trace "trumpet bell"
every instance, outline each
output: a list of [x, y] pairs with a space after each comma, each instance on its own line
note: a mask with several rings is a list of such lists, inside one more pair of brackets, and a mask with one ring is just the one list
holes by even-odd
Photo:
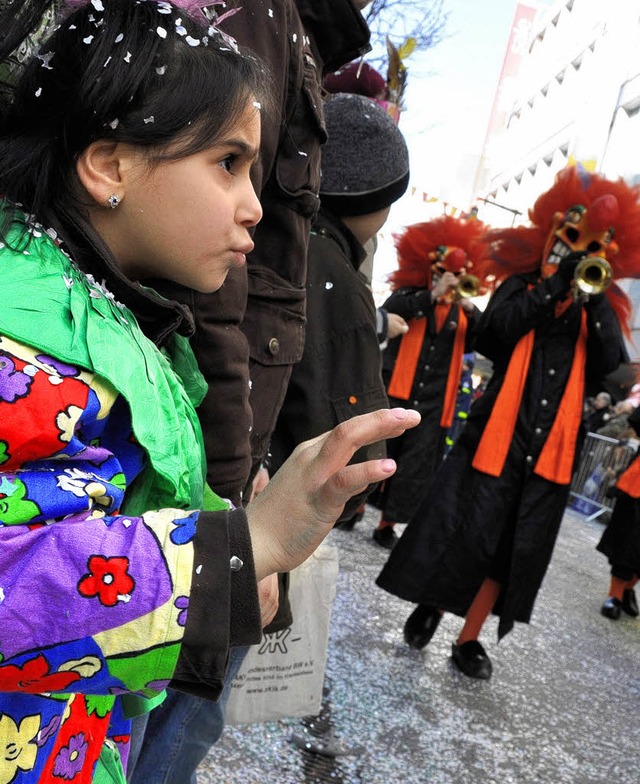
[[461, 299], [469, 298], [478, 296], [480, 291], [480, 286], [478, 278], [474, 275], [470, 274], [462, 274], [458, 279], [457, 285], [452, 290], [452, 299], [457, 302]]
[[576, 287], [582, 294], [589, 295], [596, 295], [604, 292], [610, 286], [613, 281], [613, 272], [611, 266], [607, 260], [601, 257], [595, 256], [591, 256], [581, 260], [576, 267], [574, 274], [574, 279]]

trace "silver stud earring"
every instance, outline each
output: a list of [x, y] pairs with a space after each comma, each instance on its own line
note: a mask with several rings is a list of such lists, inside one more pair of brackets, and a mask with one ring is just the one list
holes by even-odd
[[113, 194], [108, 199], [108, 203], [111, 208], [114, 209], [119, 205], [121, 201], [121, 197], [117, 195]]

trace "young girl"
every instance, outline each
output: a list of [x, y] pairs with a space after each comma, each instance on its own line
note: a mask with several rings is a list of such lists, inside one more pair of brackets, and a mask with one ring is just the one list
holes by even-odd
[[[365, 443], [400, 434], [418, 418], [405, 410], [383, 411], [355, 419], [301, 447], [248, 510], [232, 510], [204, 486], [202, 440], [193, 405], [203, 394], [201, 379], [183, 336], [190, 331], [190, 314], [137, 282], [160, 276], [203, 292], [213, 292], [253, 246], [248, 232], [262, 214], [248, 175], [258, 150], [265, 77], [259, 65], [198, 18], [198, 3], [145, 0], [79, 1], [22, 69], [14, 67], [0, 118], [0, 272], [4, 299], [0, 314], [0, 749], [0, 782], [123, 781], [128, 751], [128, 719], [167, 685], [214, 699], [220, 691], [229, 646], [256, 642], [261, 632], [256, 581], [300, 564], [324, 538], [348, 497], [394, 471], [392, 460], [345, 467], [353, 452]], [[37, 28], [49, 1], [29, 0], [6, 5], [0, 16], [2, 62]]]

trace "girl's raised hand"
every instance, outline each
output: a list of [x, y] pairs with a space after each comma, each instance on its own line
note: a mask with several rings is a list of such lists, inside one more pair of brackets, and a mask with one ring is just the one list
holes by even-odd
[[331, 431], [299, 445], [262, 492], [247, 507], [257, 576], [259, 580], [271, 573], [289, 571], [307, 559], [329, 532], [347, 500], [373, 483], [384, 480], [394, 473], [396, 466], [394, 460], [384, 459], [346, 465], [357, 450], [364, 445], [395, 437], [419, 423], [420, 417], [416, 411], [396, 408], [383, 409], [345, 421]]

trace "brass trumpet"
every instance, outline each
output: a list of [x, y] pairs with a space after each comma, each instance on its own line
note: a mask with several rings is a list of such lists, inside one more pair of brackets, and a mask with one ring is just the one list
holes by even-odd
[[584, 295], [595, 295], [603, 293], [610, 286], [613, 281], [613, 272], [611, 266], [606, 259], [598, 256], [587, 256], [579, 262], [574, 271], [574, 280], [577, 290]]
[[452, 301], [457, 302], [462, 299], [474, 297], [478, 296], [480, 291], [480, 286], [478, 278], [474, 275], [466, 273], [459, 276], [456, 286], [451, 291], [451, 297]]

